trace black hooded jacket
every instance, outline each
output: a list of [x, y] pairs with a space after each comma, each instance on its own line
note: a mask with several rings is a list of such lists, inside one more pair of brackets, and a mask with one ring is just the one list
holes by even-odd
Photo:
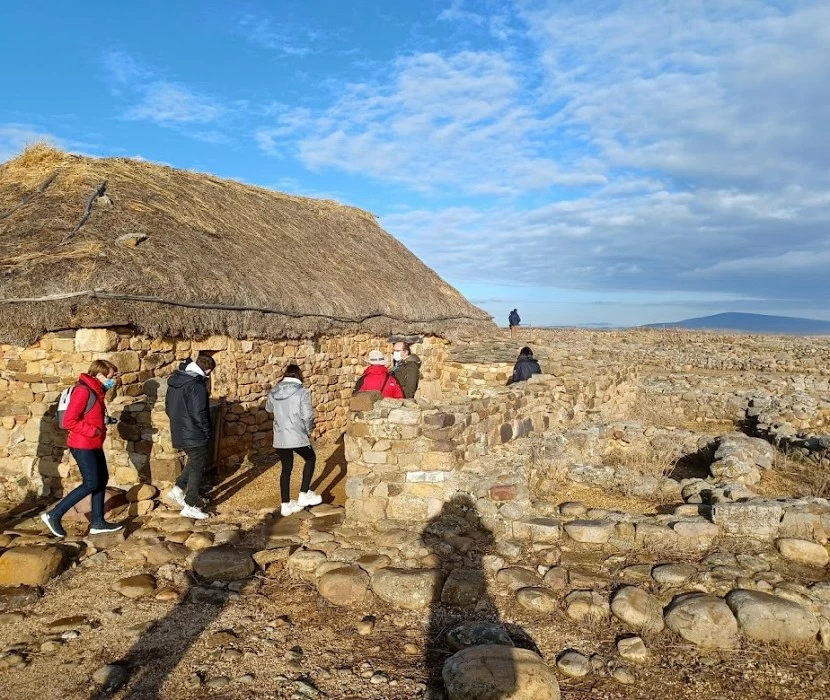
[[170, 421], [172, 442], [174, 449], [183, 449], [208, 445], [212, 431], [212, 426], [209, 408], [209, 397], [206, 377], [193, 372], [185, 372], [183, 368], [189, 365], [185, 362], [168, 378], [168, 389], [165, 402], [165, 409]]

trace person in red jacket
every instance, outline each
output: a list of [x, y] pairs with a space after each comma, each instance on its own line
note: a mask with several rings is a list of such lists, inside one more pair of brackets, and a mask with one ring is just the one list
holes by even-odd
[[[108, 480], [108, 470], [103, 446], [107, 431], [107, 424], [116, 422], [107, 416], [104, 401], [106, 392], [114, 386], [117, 367], [106, 360], [95, 360], [86, 374], [81, 374], [78, 383], [72, 392], [63, 420], [64, 426], [69, 432], [67, 444], [78, 465], [82, 478], [82, 484], [69, 493], [54, 507], [40, 516], [54, 536], [65, 537], [66, 533], [60, 522], [67, 511], [84, 498], [91, 495], [91, 523], [89, 534], [99, 534], [115, 532], [123, 529], [121, 525], [107, 522], [104, 518], [105, 491]], [[91, 395], [95, 399], [89, 404]]]
[[354, 393], [365, 391], [380, 391], [384, 398], [404, 399], [404, 395], [401, 387], [393, 375], [388, 372], [385, 354], [379, 350], [372, 350], [367, 357], [369, 365], [356, 383]]

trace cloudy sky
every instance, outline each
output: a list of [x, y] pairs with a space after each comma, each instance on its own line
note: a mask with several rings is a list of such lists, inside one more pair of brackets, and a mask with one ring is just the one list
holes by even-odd
[[0, 101], [0, 160], [43, 137], [70, 150], [97, 155], [135, 156], [301, 194], [331, 198], [373, 211], [385, 227], [470, 298], [503, 321], [514, 306], [533, 324], [644, 324], [725, 311], [750, 311], [830, 319], [826, 302], [830, 285], [830, 3], [825, 0], [479, 0], [240, 2], [166, 0], [91, 5], [47, 0], [4, 5], [0, 62], [4, 67], [3, 97]]

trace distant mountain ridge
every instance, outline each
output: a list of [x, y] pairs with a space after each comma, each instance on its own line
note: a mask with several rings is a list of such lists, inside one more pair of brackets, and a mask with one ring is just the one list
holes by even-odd
[[680, 328], [706, 330], [718, 330], [768, 334], [805, 335], [817, 335], [830, 334], [830, 321], [793, 317], [734, 312], [728, 312], [702, 317], [698, 317], [670, 323], [661, 323], [649, 324], [641, 327], [652, 328]]

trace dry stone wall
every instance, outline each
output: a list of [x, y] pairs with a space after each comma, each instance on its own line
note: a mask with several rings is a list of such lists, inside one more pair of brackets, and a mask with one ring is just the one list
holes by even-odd
[[[357, 397], [352, 405], [355, 410], [346, 435], [347, 481], [347, 516], [354, 521], [372, 522], [393, 521], [423, 522], [434, 516], [455, 493], [469, 491], [465, 481], [468, 465], [497, 446], [525, 436], [578, 423], [590, 415], [620, 415], [628, 411], [636, 394], [636, 373], [632, 370], [591, 367], [582, 373], [564, 376], [538, 375], [526, 382], [509, 387], [484, 389], [479, 394], [454, 403], [442, 404], [384, 399], [372, 405], [368, 397]], [[477, 488], [484, 488], [496, 500], [508, 498], [499, 491], [499, 474], [489, 473], [490, 484], [479, 480]]]
[[[138, 335], [126, 328], [86, 329], [48, 334], [30, 348], [0, 344], [0, 498], [17, 501], [27, 496], [62, 492], [79, 481], [77, 469], [66, 447], [66, 434], [55, 424], [54, 415], [60, 391], [76, 382], [94, 359], [108, 359], [120, 367], [120, 381], [108, 398], [108, 411], [121, 421], [109, 431], [105, 447], [114, 485], [129, 486], [140, 480], [170, 481], [179, 469], [178, 452], [172, 449], [168, 421], [164, 412], [165, 380], [181, 361], [202, 351], [210, 351], [218, 362], [211, 384], [211, 395], [221, 402], [221, 437], [218, 456], [222, 465], [231, 465], [271, 450], [271, 419], [264, 409], [267, 392], [281, 377], [288, 363], [297, 363], [303, 370], [313, 397], [316, 414], [315, 437], [324, 438], [341, 434], [348, 420], [348, 404], [355, 381], [362, 371], [370, 348], [390, 349], [387, 340], [363, 334], [349, 336], [280, 341], [242, 340], [218, 336], [198, 340], [156, 339]], [[414, 348], [423, 358], [423, 393], [439, 393], [441, 365], [447, 344], [442, 339], [426, 338]]]

